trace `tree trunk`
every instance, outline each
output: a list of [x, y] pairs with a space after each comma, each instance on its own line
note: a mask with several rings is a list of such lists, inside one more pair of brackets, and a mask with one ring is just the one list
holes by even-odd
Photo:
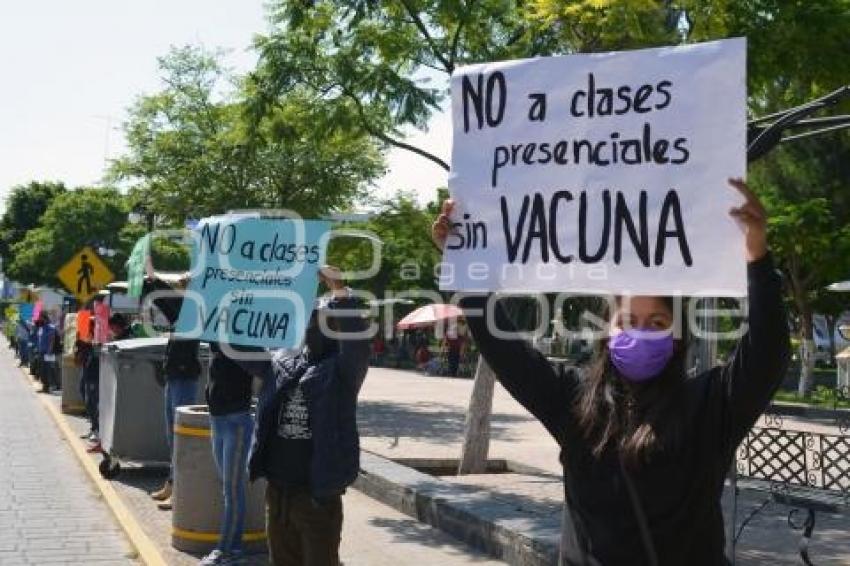
[[490, 435], [490, 416], [492, 412], [492, 408], [495, 380], [495, 374], [484, 360], [483, 356], [479, 356], [469, 407], [466, 418], [465, 433], [458, 473], [460, 475], [485, 473], [487, 469]]
[[813, 317], [810, 305], [806, 305], [801, 309], [800, 354], [800, 374], [798, 390], [798, 395], [803, 398], [808, 398], [811, 392], [813, 385], [813, 374], [816, 350], [813, 335]]

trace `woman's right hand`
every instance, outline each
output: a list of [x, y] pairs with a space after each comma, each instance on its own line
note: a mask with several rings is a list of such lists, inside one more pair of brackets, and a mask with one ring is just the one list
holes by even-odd
[[444, 250], [445, 244], [448, 236], [452, 230], [452, 224], [450, 216], [455, 204], [452, 199], [447, 199], [442, 203], [441, 212], [433, 223], [431, 229], [431, 236], [434, 243], [440, 250]]

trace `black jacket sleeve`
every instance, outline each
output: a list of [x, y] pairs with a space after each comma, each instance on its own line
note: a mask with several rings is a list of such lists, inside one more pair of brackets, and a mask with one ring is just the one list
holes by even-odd
[[519, 339], [508, 339], [494, 336], [493, 329], [509, 333], [516, 328], [499, 302], [494, 305], [492, 320], [486, 320], [487, 300], [496, 300], [493, 295], [483, 296], [479, 295], [464, 297], [460, 303], [469, 327], [480, 351], [500, 382], [511, 395], [541, 422], [559, 442], [570, 415], [573, 398], [573, 388], [566, 378], [557, 374], [549, 361], [526, 341]]
[[788, 322], [782, 301], [781, 280], [774, 266], [770, 254], [748, 265], [748, 331], [740, 339], [728, 364], [720, 370], [723, 402], [724, 440], [730, 449], [736, 447], [766, 408], [785, 376], [790, 361], [790, 346]]
[[341, 336], [337, 341], [338, 345], [337, 364], [339, 375], [358, 392], [361, 387], [367, 374], [371, 351], [370, 341], [366, 333], [368, 325], [357, 300], [350, 298], [336, 298], [327, 305], [333, 311], [342, 311], [334, 314], [337, 325], [337, 329]]

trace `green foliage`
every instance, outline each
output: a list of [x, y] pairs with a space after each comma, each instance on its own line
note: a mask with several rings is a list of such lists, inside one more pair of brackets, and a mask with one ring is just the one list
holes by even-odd
[[850, 143], [835, 138], [825, 137], [778, 148], [751, 170], [750, 183], [763, 199], [769, 214], [769, 234], [770, 244], [786, 277], [793, 302], [798, 313], [802, 314], [816, 303], [838, 309], [843, 302], [825, 289], [828, 284], [850, 277], [850, 202], [846, 194], [846, 184], [850, 177], [850, 169], [845, 162], [850, 159]]
[[[365, 223], [350, 227], [371, 232], [381, 240], [381, 253], [382, 259], [378, 273], [368, 281], [351, 283], [358, 288], [371, 291], [379, 298], [384, 298], [386, 291], [399, 291], [411, 289], [424, 290], [437, 290], [434, 267], [440, 260], [440, 254], [428, 237], [433, 220], [435, 203], [427, 207], [420, 207], [412, 194], [401, 192], [392, 198], [383, 202], [375, 216]], [[362, 270], [368, 268], [371, 262], [372, 247], [367, 241], [341, 238], [331, 243], [328, 262], [347, 270]]]
[[561, 50], [567, 52], [593, 52], [648, 47], [677, 43], [679, 39], [678, 22], [681, 9], [686, 9], [693, 20], [697, 19], [701, 25], [695, 30], [694, 39], [705, 38], [709, 32], [718, 33], [723, 23], [717, 19], [716, 8], [727, 2], [707, 2], [683, 1], [673, 7], [669, 1], [659, 0], [533, 0], [528, 4], [527, 17], [541, 29], [554, 28], [557, 32]]
[[[782, 146], [760, 161], [751, 169], [750, 184], [761, 196], [769, 215], [769, 244], [784, 275], [791, 310], [799, 319], [798, 329], [801, 341], [812, 339], [812, 317], [816, 311], [835, 317], [849, 305], [845, 294], [826, 291], [827, 284], [850, 278], [850, 208], [845, 188], [850, 177], [850, 171], [844, 162], [850, 158], [850, 144], [839, 136], [828, 136]], [[802, 364], [800, 390], [803, 395], [807, 394], [811, 384], [810, 365]]]
[[845, 397], [837, 395], [835, 389], [819, 385], [811, 393], [808, 397], [802, 397], [795, 392], [780, 390], [773, 396], [775, 401], [790, 403], [804, 403], [813, 406], [824, 408], [850, 408], [850, 401]]
[[14, 186], [6, 200], [6, 209], [0, 221], [0, 253], [4, 266], [11, 264], [14, 259], [12, 248], [16, 243], [22, 240], [27, 232], [38, 225], [39, 221], [51, 202], [56, 196], [65, 192], [65, 186], [60, 182], [40, 182], [34, 181], [24, 185]]
[[677, 23], [682, 10], [686, 13], [689, 27], [687, 39], [691, 42], [733, 37], [746, 37], [748, 41], [748, 83], [751, 106], [755, 111], [764, 112], [799, 104], [844, 84], [850, 76], [850, 42], [846, 39], [850, 26], [850, 2], [846, 0], [820, 0], [816, 2], [792, 2], [784, 0], [733, 1], [729, 0], [681, 0], [673, 4], [666, 0], [532, 0], [526, 9], [527, 18], [543, 31], [556, 30], [561, 50], [567, 52], [590, 52], [655, 46], [676, 43], [680, 40]]
[[847, 83], [850, 76], [850, 42], [847, 37], [850, 26], [850, 0], [819, 0], [812, 2], [798, 2], [783, 0], [757, 0], [745, 2], [733, 1], [724, 2], [726, 36], [746, 36], [748, 41], [748, 85], [752, 107], [761, 113], [801, 104]]
[[188, 271], [191, 267], [190, 263], [191, 257], [191, 253], [188, 246], [170, 239], [154, 237], [151, 243], [151, 260], [155, 270], [169, 272]]
[[296, 0], [276, 0], [270, 4], [269, 11], [274, 32], [255, 41], [261, 57], [257, 70], [250, 77], [254, 121], [266, 114], [280, 96], [306, 86], [330, 104], [348, 125], [357, 125], [382, 142], [414, 151], [448, 168], [441, 160], [425, 151], [401, 142], [404, 125], [423, 128], [446, 94], [445, 86], [429, 83], [435, 74], [450, 75], [459, 64], [532, 56], [551, 52], [554, 46], [551, 34], [535, 29], [524, 19], [520, 2], [504, 0], [482, 0], [475, 2], [435, 0], [405, 0], [389, 2], [368, 2], [361, 0], [326, 0], [307, 3]]
[[365, 136], [337, 122], [335, 112], [323, 105], [308, 91], [301, 89], [280, 101], [257, 123], [247, 124], [247, 109], [238, 100], [239, 93], [234, 81], [220, 65], [218, 55], [192, 46], [174, 50], [159, 60], [165, 86], [161, 92], [141, 97], [132, 108], [125, 128], [129, 147], [128, 154], [115, 162], [111, 172], [112, 179], [130, 182], [135, 199], [167, 224], [181, 224], [186, 219], [221, 213], [229, 209], [262, 208], [290, 208], [308, 217], [345, 207], [365, 194], [364, 185], [384, 172], [381, 155]]
[[62, 193], [51, 202], [37, 227], [27, 232], [23, 239], [12, 247], [14, 261], [7, 267], [7, 274], [14, 280], [54, 286], [59, 286], [54, 274], [84, 245], [102, 246], [117, 250], [114, 258], [102, 258], [116, 275], [120, 275], [134, 240], [133, 236], [124, 230], [128, 211], [124, 197], [116, 189], [102, 188], [87, 188]]

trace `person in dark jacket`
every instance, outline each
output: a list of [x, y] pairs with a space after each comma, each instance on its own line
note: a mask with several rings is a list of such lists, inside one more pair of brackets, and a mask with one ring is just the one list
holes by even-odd
[[42, 311], [39, 318], [36, 322], [39, 329], [38, 344], [38, 351], [42, 361], [39, 375], [42, 383], [41, 393], [49, 393], [51, 388], [58, 389], [59, 387], [58, 369], [56, 359], [57, 342], [59, 339], [57, 327], [51, 322], [47, 313]]
[[[663, 297], [618, 297], [610, 318], [611, 336], [601, 343], [587, 375], [580, 377], [573, 372], [556, 372], [546, 358], [523, 341], [497, 338], [492, 329], [509, 330], [513, 327], [504, 310], [497, 303], [493, 320], [485, 320], [487, 296], [468, 296], [460, 302], [478, 347], [504, 387], [545, 426], [559, 444], [564, 471], [565, 505], [561, 563], [572, 565], [717, 565], [725, 563], [723, 519], [720, 502], [726, 475], [737, 446], [765, 408], [785, 375], [790, 349], [786, 315], [783, 308], [780, 281], [767, 248], [766, 213], [756, 196], [739, 180], [729, 180], [747, 199], [744, 205], [729, 212], [745, 232], [749, 298], [748, 331], [739, 341], [729, 362], [689, 379], [686, 374], [685, 345], [671, 335], [675, 317], [670, 300]], [[447, 200], [431, 231], [435, 243], [442, 247], [451, 229], [452, 202]]]
[[[173, 462], [173, 436], [175, 415], [177, 407], [196, 404], [198, 395], [198, 382], [201, 371], [199, 359], [199, 341], [178, 338], [171, 335], [166, 345], [163, 367], [165, 380], [164, 397], [166, 437]], [[155, 276], [144, 281], [143, 290], [145, 294], [157, 292], [153, 303], [160, 311], [171, 326], [175, 325], [182, 307], [184, 279], [174, 286]], [[170, 500], [173, 492], [173, 463], [169, 467], [168, 477], [161, 488], [150, 494], [153, 499], [160, 502], [159, 507], [165, 511], [171, 508]]]
[[[255, 429], [249, 461], [250, 479], [267, 478], [267, 532], [271, 562], [276, 566], [338, 566], [342, 519], [342, 495], [358, 476], [360, 451], [356, 417], [357, 398], [367, 372], [370, 353], [370, 337], [366, 335], [366, 321], [357, 310], [358, 304], [343, 285], [338, 270], [324, 266], [319, 277], [331, 291], [331, 300], [314, 311], [307, 330], [303, 349], [294, 355], [287, 351], [273, 351], [268, 359], [239, 361], [246, 369], [265, 381], [258, 403]], [[333, 335], [326, 335], [323, 329], [333, 329]]]

